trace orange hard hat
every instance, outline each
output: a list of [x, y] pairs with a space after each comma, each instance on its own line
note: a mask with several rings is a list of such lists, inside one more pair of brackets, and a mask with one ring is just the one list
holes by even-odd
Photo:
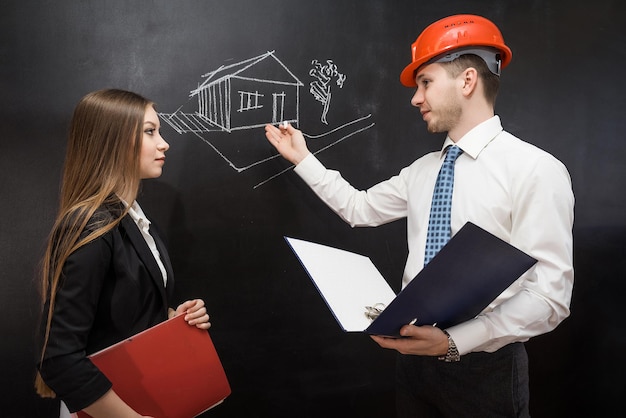
[[402, 72], [400, 76], [401, 83], [408, 87], [416, 87], [415, 74], [418, 68], [427, 63], [450, 61], [461, 55], [471, 53], [481, 56], [487, 63], [491, 71], [499, 75], [501, 69], [508, 65], [512, 56], [512, 52], [505, 44], [501, 32], [494, 23], [483, 17], [475, 15], [462, 14], [447, 17], [437, 21], [426, 27], [411, 46], [412, 61]]

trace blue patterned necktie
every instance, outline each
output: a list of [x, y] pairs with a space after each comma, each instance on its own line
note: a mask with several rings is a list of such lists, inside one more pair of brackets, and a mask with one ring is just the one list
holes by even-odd
[[454, 165], [457, 157], [463, 152], [457, 145], [448, 147], [446, 157], [437, 177], [432, 200], [426, 242], [424, 265], [428, 264], [431, 260], [448, 241], [451, 235], [451, 228], [450, 223], [453, 186], [454, 182]]

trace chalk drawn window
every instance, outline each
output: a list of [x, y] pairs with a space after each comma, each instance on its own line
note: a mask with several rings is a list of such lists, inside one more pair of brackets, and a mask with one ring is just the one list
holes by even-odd
[[262, 108], [263, 106], [259, 103], [259, 99], [264, 96], [257, 91], [255, 92], [238, 91], [240, 98], [240, 106], [237, 112], [242, 112]]

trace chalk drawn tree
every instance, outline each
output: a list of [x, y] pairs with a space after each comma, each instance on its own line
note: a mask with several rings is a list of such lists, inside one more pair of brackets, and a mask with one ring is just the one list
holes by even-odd
[[327, 125], [327, 115], [329, 110], [331, 99], [331, 82], [335, 79], [336, 85], [342, 88], [346, 78], [346, 76], [338, 71], [338, 67], [331, 60], [327, 60], [325, 65], [321, 63], [317, 60], [313, 60], [311, 63], [314, 67], [309, 71], [309, 75], [317, 79], [317, 80], [310, 83], [310, 92], [315, 98], [315, 99], [323, 104], [323, 109], [321, 117], [321, 121]]

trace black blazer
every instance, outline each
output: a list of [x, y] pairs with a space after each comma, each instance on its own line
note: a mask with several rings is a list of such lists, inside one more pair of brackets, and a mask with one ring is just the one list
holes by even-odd
[[[90, 354], [166, 320], [173, 292], [174, 278], [168, 253], [153, 222], [150, 229], [167, 272], [167, 289], [164, 285], [162, 274], [153, 255], [132, 218], [127, 214], [116, 227], [103, 236], [77, 250], [68, 259], [63, 268], [63, 274], [56, 298], [49, 337], [41, 373], [44, 380], [68, 406], [71, 411], [77, 411], [91, 404], [111, 388], [110, 381], [85, 357]], [[115, 216], [116, 210], [102, 209], [97, 216]], [[45, 333], [45, 317], [40, 331]], [[47, 313], [46, 305], [43, 313]]]

